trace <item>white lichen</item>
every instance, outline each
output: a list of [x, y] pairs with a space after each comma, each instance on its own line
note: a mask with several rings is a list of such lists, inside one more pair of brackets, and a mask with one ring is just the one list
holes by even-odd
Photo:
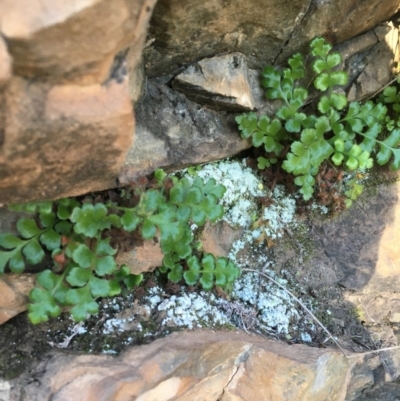
[[[258, 206], [255, 197], [265, 196], [266, 192], [261, 181], [250, 168], [245, 166], [245, 164], [237, 161], [222, 161], [224, 162], [213, 163], [202, 166], [201, 170], [195, 173], [206, 181], [214, 177], [217, 183], [225, 186], [226, 191], [220, 203], [224, 208], [225, 213], [223, 219], [233, 226], [247, 227], [252, 222], [252, 216], [258, 211]], [[186, 176], [190, 181], [194, 178], [188, 174]]]

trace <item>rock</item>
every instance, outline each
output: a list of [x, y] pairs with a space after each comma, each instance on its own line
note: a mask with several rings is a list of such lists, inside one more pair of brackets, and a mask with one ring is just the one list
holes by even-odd
[[277, 0], [249, 1], [245, 3], [237, 2], [222, 2], [216, 3], [212, 0], [205, 0], [200, 3], [194, 0], [189, 0], [183, 8], [180, 0], [159, 0], [155, 8], [149, 30], [149, 37], [154, 42], [144, 51], [146, 74], [151, 77], [177, 72], [182, 64], [190, 64], [197, 60], [223, 53], [240, 52], [248, 58], [251, 68], [260, 68], [266, 64], [272, 63], [280, 51], [297, 22], [296, 18], [305, 13], [309, 6], [309, 0], [296, 0], [291, 2], [290, 7], [282, 7], [282, 3]]
[[240, 52], [246, 56], [250, 68], [259, 70], [265, 66], [277, 62], [281, 63], [295, 52], [306, 49], [309, 41], [316, 36], [324, 36], [335, 44], [340, 43], [369, 30], [381, 22], [389, 19], [400, 8], [397, 0], [388, 0], [383, 3], [379, 0], [340, 0], [324, 1], [295, 0], [290, 2], [290, 7], [278, 0], [252, 0], [245, 2], [224, 2], [188, 0], [183, 8], [180, 0], [159, 0], [155, 8], [149, 30], [149, 38], [153, 43], [144, 51], [146, 73], [151, 77], [179, 72], [182, 65], [191, 64], [197, 60], [225, 53]]
[[[400, 349], [393, 349], [389, 351], [383, 351], [379, 353], [382, 365], [385, 371], [385, 381], [393, 381], [400, 377]], [[373, 329], [371, 334], [374, 339], [374, 341], [378, 344], [379, 348], [384, 348], [395, 347], [399, 346], [399, 342], [391, 327], [383, 327]]]
[[0, 276], [0, 324], [4, 323], [8, 320], [20, 313], [26, 310], [27, 298], [30, 291], [34, 286], [35, 282], [35, 276], [30, 274], [23, 274], [19, 275], [13, 274], [4, 274]]
[[191, 66], [175, 78], [172, 82], [173, 88], [182, 92], [190, 99], [198, 103], [207, 105], [211, 108], [238, 112], [252, 110], [256, 107], [251, 88], [249, 74], [245, 57], [239, 53], [234, 53], [226, 55], [202, 60]]
[[355, 399], [352, 399], [352, 401], [398, 401], [400, 392], [400, 383], [396, 382], [397, 383], [381, 383], [370, 390], [365, 391], [365, 392]]
[[135, 144], [129, 151], [118, 177], [121, 184], [125, 185], [139, 176], [151, 173], [158, 168], [165, 168], [169, 171], [200, 163], [226, 158], [250, 147], [250, 142], [240, 139], [236, 123], [233, 118], [201, 106], [189, 100], [181, 94], [174, 91], [167, 86], [153, 81], [148, 81], [146, 89], [146, 95], [138, 104], [135, 110], [136, 118]]
[[215, 333], [203, 331], [178, 333], [139, 348], [134, 348], [117, 358], [101, 355], [89, 355], [77, 356], [62, 354], [54, 354], [37, 367], [37, 371], [29, 374], [37, 379], [34, 383], [28, 378], [25, 382], [21, 379], [15, 384], [11, 394], [13, 400], [21, 399], [25, 401], [42, 400], [66, 401], [73, 399], [77, 401], [99, 400], [106, 401], [135, 399], [140, 400], [183, 400], [202, 401], [207, 400], [236, 401], [272, 400], [276, 401], [287, 400], [339, 401], [345, 399], [346, 382], [352, 363], [337, 351], [312, 348], [301, 345], [290, 346], [255, 336], [230, 332]]
[[400, 284], [399, 246], [398, 232], [396, 228], [399, 224], [400, 212], [398, 201], [399, 183], [390, 185], [381, 185], [376, 188], [377, 194], [365, 200], [360, 206], [356, 205], [333, 221], [324, 223], [315, 228], [315, 233], [320, 239], [322, 248], [326, 255], [334, 265], [341, 285], [351, 290], [366, 290], [373, 292], [398, 291]]
[[24, 0], [17, 2], [6, 0], [0, 4], [0, 24], [2, 32], [8, 43], [10, 53], [13, 58], [13, 68], [16, 75], [32, 77], [60, 82], [78, 82], [86, 85], [104, 82], [107, 78], [115, 55], [135, 41], [140, 41], [140, 50], [143, 45], [147, 27], [155, 0], [117, 0], [113, 2], [102, 0], [63, 2], [32, 0]]
[[[375, 345], [375, 349], [383, 348], [396, 347], [400, 345], [400, 337], [394, 333], [393, 327], [398, 332], [399, 322], [400, 298], [400, 294], [387, 292], [381, 293], [349, 293], [344, 293], [344, 298], [353, 304], [360, 319], [367, 328]], [[378, 353], [383, 368], [385, 372], [384, 377], [384, 381], [394, 381], [400, 377], [400, 349], [392, 349], [392, 350]]]
[[392, 77], [395, 66], [398, 64], [399, 58], [398, 50], [399, 38], [398, 29], [391, 24], [389, 25], [381, 26], [373, 30], [379, 41], [365, 56], [361, 61], [364, 68], [351, 87], [348, 94], [349, 101], [356, 100], [363, 100], [373, 96], [377, 93], [389, 83]]
[[138, 305], [137, 300], [132, 307], [124, 310], [124, 311], [116, 314], [114, 318], [121, 322], [119, 326], [119, 330], [124, 331], [137, 331], [142, 330], [141, 325], [142, 322], [146, 322], [150, 320], [151, 316], [150, 315], [150, 308], [139, 304]]
[[152, 271], [156, 268], [162, 265], [162, 261], [164, 256], [162, 252], [160, 247], [159, 242], [148, 241], [144, 241], [143, 244], [135, 246], [135, 248], [131, 251], [118, 254], [116, 260], [118, 264], [125, 264], [129, 267], [132, 274], [138, 274], [146, 272]]
[[34, 83], [15, 76], [9, 83], [5, 96], [4, 142], [0, 156], [0, 169], [2, 173], [0, 180], [0, 203], [14, 203], [45, 199], [51, 199], [72, 196], [115, 186], [119, 168], [133, 139], [134, 129], [134, 119], [131, 100], [129, 96], [127, 77], [120, 84], [114, 79], [103, 85], [80, 86], [76, 85], [60, 85], [52, 86], [46, 83]]
[[140, 73], [140, 62], [149, 20], [156, 0], [118, 0], [112, 3], [102, 0], [78, 0], [72, 3], [33, 0], [17, 2], [7, 0], [0, 3], [0, 18], [1, 36], [0, 49], [0, 172], [0, 204], [59, 198], [117, 186], [118, 172], [133, 141], [134, 123], [132, 99], [136, 100], [141, 95], [144, 77]]
[[346, 299], [353, 303], [356, 307], [361, 320], [367, 324], [372, 325], [383, 323], [391, 323], [396, 325], [400, 324], [400, 292], [378, 291], [380, 292], [368, 292], [353, 294], [350, 293], [346, 295]]
[[226, 222], [222, 220], [215, 224], [206, 223], [205, 227], [201, 234], [201, 240], [203, 248], [205, 252], [210, 253], [217, 256], [227, 257], [231, 249], [233, 243], [241, 237], [243, 233], [243, 228], [237, 229], [232, 227]]
[[4, 381], [0, 379], [0, 400], [8, 401], [10, 398], [10, 392], [11, 386], [9, 382], [8, 381]]
[[5, 42], [3, 38], [1, 36], [0, 38], [0, 88], [10, 79], [11, 75], [11, 58], [7, 50], [7, 47]]
[[376, 44], [379, 43], [379, 39], [373, 29], [363, 34], [338, 45], [333, 49], [342, 55], [342, 68], [349, 75], [348, 85], [346, 85], [346, 91], [351, 86], [354, 80], [358, 78], [360, 74], [365, 68], [365, 58]]
[[371, 0], [367, 2], [360, 0], [336, 0], [332, 1], [320, 0], [309, 2], [309, 6], [305, 14], [299, 16], [287, 42], [276, 59], [277, 63], [281, 63], [287, 58], [302, 48], [305, 50], [310, 40], [317, 36], [322, 36], [334, 44], [341, 43], [373, 28], [381, 22], [389, 20], [400, 8], [398, 1], [394, 0], [385, 1], [384, 3], [378, 0]]
[[348, 384], [346, 397], [346, 401], [353, 401], [357, 399], [363, 393], [374, 387], [376, 380], [378, 383], [381, 379], [383, 368], [380, 359], [378, 355], [370, 354], [361, 359], [353, 366]]
[[[126, 264], [130, 269], [132, 274], [138, 274], [151, 271], [162, 265], [164, 255], [161, 250], [159, 242], [148, 241], [144, 241], [143, 244], [137, 246], [131, 251], [118, 254], [117, 259], [117, 264]], [[234, 241], [238, 239], [242, 234], [242, 230], [233, 229], [226, 221], [221, 221], [213, 225], [207, 222], [202, 232], [200, 239], [202, 243], [204, 251], [213, 255], [226, 257], [228, 254]]]

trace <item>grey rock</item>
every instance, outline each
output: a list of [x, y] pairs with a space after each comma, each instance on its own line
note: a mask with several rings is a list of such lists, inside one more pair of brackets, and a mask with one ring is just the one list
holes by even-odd
[[381, 383], [368, 391], [367, 391], [351, 401], [400, 401], [400, 381], [390, 383]]
[[391, 23], [374, 29], [373, 31], [378, 41], [365, 55], [358, 64], [358, 69], [362, 69], [349, 91], [348, 96], [348, 100], [363, 100], [373, 96], [389, 83], [392, 77], [394, 68], [394, 64], [398, 59], [398, 50], [399, 34], [398, 30]]
[[[359, 290], [369, 285], [372, 291], [395, 291], [399, 289], [400, 278], [392, 277], [388, 280], [381, 276], [374, 276], [378, 262], [385, 263], [385, 257], [388, 264], [392, 258], [387, 254], [379, 259], [381, 238], [393, 220], [398, 199], [395, 186], [380, 186], [378, 190], [377, 195], [367, 200], [358, 202], [354, 207], [340, 215], [336, 220], [315, 227], [315, 231], [320, 240], [323, 251], [335, 267], [338, 277], [339, 283], [346, 288], [354, 290]], [[369, 282], [374, 277], [374, 282]]]
[[189, 100], [183, 95], [166, 86], [150, 80], [147, 85], [146, 94], [136, 108], [136, 136], [134, 145], [129, 151], [119, 176], [120, 183], [125, 184], [141, 175], [148, 174], [161, 167], [170, 171], [192, 165], [229, 157], [241, 151], [250, 147], [250, 142], [240, 139], [238, 128], [233, 115], [219, 113], [202, 106]]
[[152, 77], [172, 73], [178, 73], [181, 67], [201, 59], [224, 53], [239, 52], [247, 57], [250, 68], [259, 70], [266, 65], [283, 62], [295, 52], [306, 50], [311, 39], [317, 36], [323, 36], [335, 44], [341, 43], [371, 29], [379, 23], [388, 19], [400, 8], [397, 0], [329, 0], [293, 0], [289, 1], [275, 0], [224, 1], [204, 0], [200, 2], [196, 0], [186, 0], [184, 7], [181, 0], [158, 0], [150, 25], [149, 36], [152, 43], [145, 51], [145, 66], [148, 76]]
[[365, 58], [374, 46], [379, 43], [379, 39], [372, 29], [364, 34], [351, 39], [335, 47], [335, 51], [339, 52], [342, 56], [342, 69], [347, 72], [349, 79], [348, 84], [345, 88], [349, 88], [352, 84], [359, 76], [366, 67]]
[[343, 42], [373, 28], [381, 22], [386, 21], [398, 11], [400, 7], [397, 0], [387, 0], [383, 2], [379, 0], [313, 0], [308, 3], [308, 7], [305, 13], [299, 16], [296, 24], [276, 61], [280, 63], [297, 51], [306, 49], [310, 40], [317, 36], [322, 36], [335, 45]]
[[151, 46], [145, 50], [145, 66], [147, 75], [151, 77], [177, 72], [182, 65], [192, 64], [194, 61], [224, 53], [239, 52], [247, 56], [250, 63], [249, 67], [259, 69], [267, 64], [271, 64], [280, 52], [300, 18], [308, 9], [310, 0], [292, 0], [285, 4], [280, 0], [219, 1], [209, 0], [186, 0], [184, 7], [181, 0], [160, 0], [155, 7], [149, 30], [149, 38], [154, 40]]
[[377, 384], [375, 383], [383, 380], [384, 372], [379, 356], [371, 354], [366, 356], [358, 361], [353, 367], [347, 389], [345, 401], [355, 401], [363, 393], [372, 389]]

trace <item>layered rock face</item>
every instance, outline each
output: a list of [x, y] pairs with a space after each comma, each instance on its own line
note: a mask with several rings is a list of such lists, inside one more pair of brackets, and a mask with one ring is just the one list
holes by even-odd
[[372, 28], [395, 13], [399, 7], [398, 1], [390, 0], [383, 2], [376, 0], [338, 0], [330, 1], [320, 0], [316, 1], [304, 0], [283, 1], [279, 0], [221, 1], [207, 0], [200, 2], [193, 0], [186, 1], [183, 7], [181, 0], [160, 0], [155, 9], [148, 39], [154, 42], [145, 52], [145, 67], [149, 76], [156, 76], [177, 72], [182, 64], [189, 64], [194, 61], [221, 53], [240, 52], [246, 56], [250, 67], [258, 69], [276, 62], [281, 62], [295, 52], [303, 49], [313, 37], [322, 35], [335, 44], [340, 43]]
[[282, 401], [296, 400], [301, 401], [340, 401], [345, 399], [347, 379], [356, 360], [350, 362], [339, 352], [301, 346], [289, 346], [266, 340], [260, 337], [230, 332], [213, 333], [209, 332], [194, 332], [192, 333], [177, 333], [165, 339], [140, 348], [135, 348], [118, 358], [106, 356], [60, 356], [42, 364], [39, 369], [46, 374], [39, 373], [40, 384], [31, 384], [23, 387], [17, 386], [11, 391], [14, 399], [21, 397], [26, 401], [68, 401], [72, 399], [79, 401], [111, 401], [134, 400], [159, 401], [176, 400], [209, 401], [214, 400], [227, 401], [231, 400], [242, 401], [267, 400]]
[[[4, 0], [0, 6], [1, 30], [0, 57], [0, 204], [65, 197], [116, 186], [161, 167], [171, 168], [231, 156], [249, 145], [238, 140], [235, 126], [226, 115], [209, 110], [208, 105], [227, 111], [257, 108], [257, 99], [252, 99], [246, 79], [246, 68], [258, 69], [268, 64], [281, 62], [295, 51], [303, 50], [312, 37], [323, 35], [334, 43], [341, 42], [370, 29], [393, 15], [400, 8], [397, 0], [350, 1], [346, 0], [324, 1], [297, 0], [284, 3], [276, 0], [250, 1], [187, 1], [184, 5], [178, 0], [146, 0], [120, 0], [113, 2], [98, 0], [68, 2]], [[186, 66], [205, 58], [236, 52], [235, 61], [200, 61], [198, 67], [227, 73], [223, 85], [219, 76], [191, 78], [189, 70], [175, 80], [173, 86], [179, 90], [191, 89], [188, 98], [177, 95], [170, 87], [169, 81]], [[149, 85], [137, 110], [139, 120], [138, 139], [134, 145], [134, 105], [144, 92], [143, 66], [148, 77], [166, 77]], [[203, 92], [192, 88], [205, 86], [206, 91], [217, 90], [204, 107], [202, 99]], [[142, 62], [142, 52], [151, 15], [151, 22]], [[228, 137], [228, 145], [221, 144], [220, 135]], [[242, 66], [242, 75], [236, 73], [236, 64]], [[184, 139], [190, 136], [194, 138], [193, 143]]]

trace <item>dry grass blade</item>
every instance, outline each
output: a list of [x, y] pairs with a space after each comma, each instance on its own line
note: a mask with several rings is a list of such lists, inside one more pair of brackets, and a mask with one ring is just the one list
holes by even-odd
[[[257, 273], [266, 278], [272, 282], [284, 291], [295, 300], [300, 304], [300, 305], [312, 318], [325, 332], [334, 343], [335, 343], [346, 358], [353, 358], [365, 355], [398, 349], [400, 349], [400, 346], [395, 346], [386, 348], [382, 348], [378, 350], [374, 350], [360, 353], [356, 353], [352, 355], [348, 355], [344, 349], [328, 330], [303, 302], [298, 298], [290, 291], [267, 274], [258, 270], [245, 268], [247, 269], [241, 269], [244, 271]], [[265, 266], [264, 268], [264, 269], [268, 266]]]

